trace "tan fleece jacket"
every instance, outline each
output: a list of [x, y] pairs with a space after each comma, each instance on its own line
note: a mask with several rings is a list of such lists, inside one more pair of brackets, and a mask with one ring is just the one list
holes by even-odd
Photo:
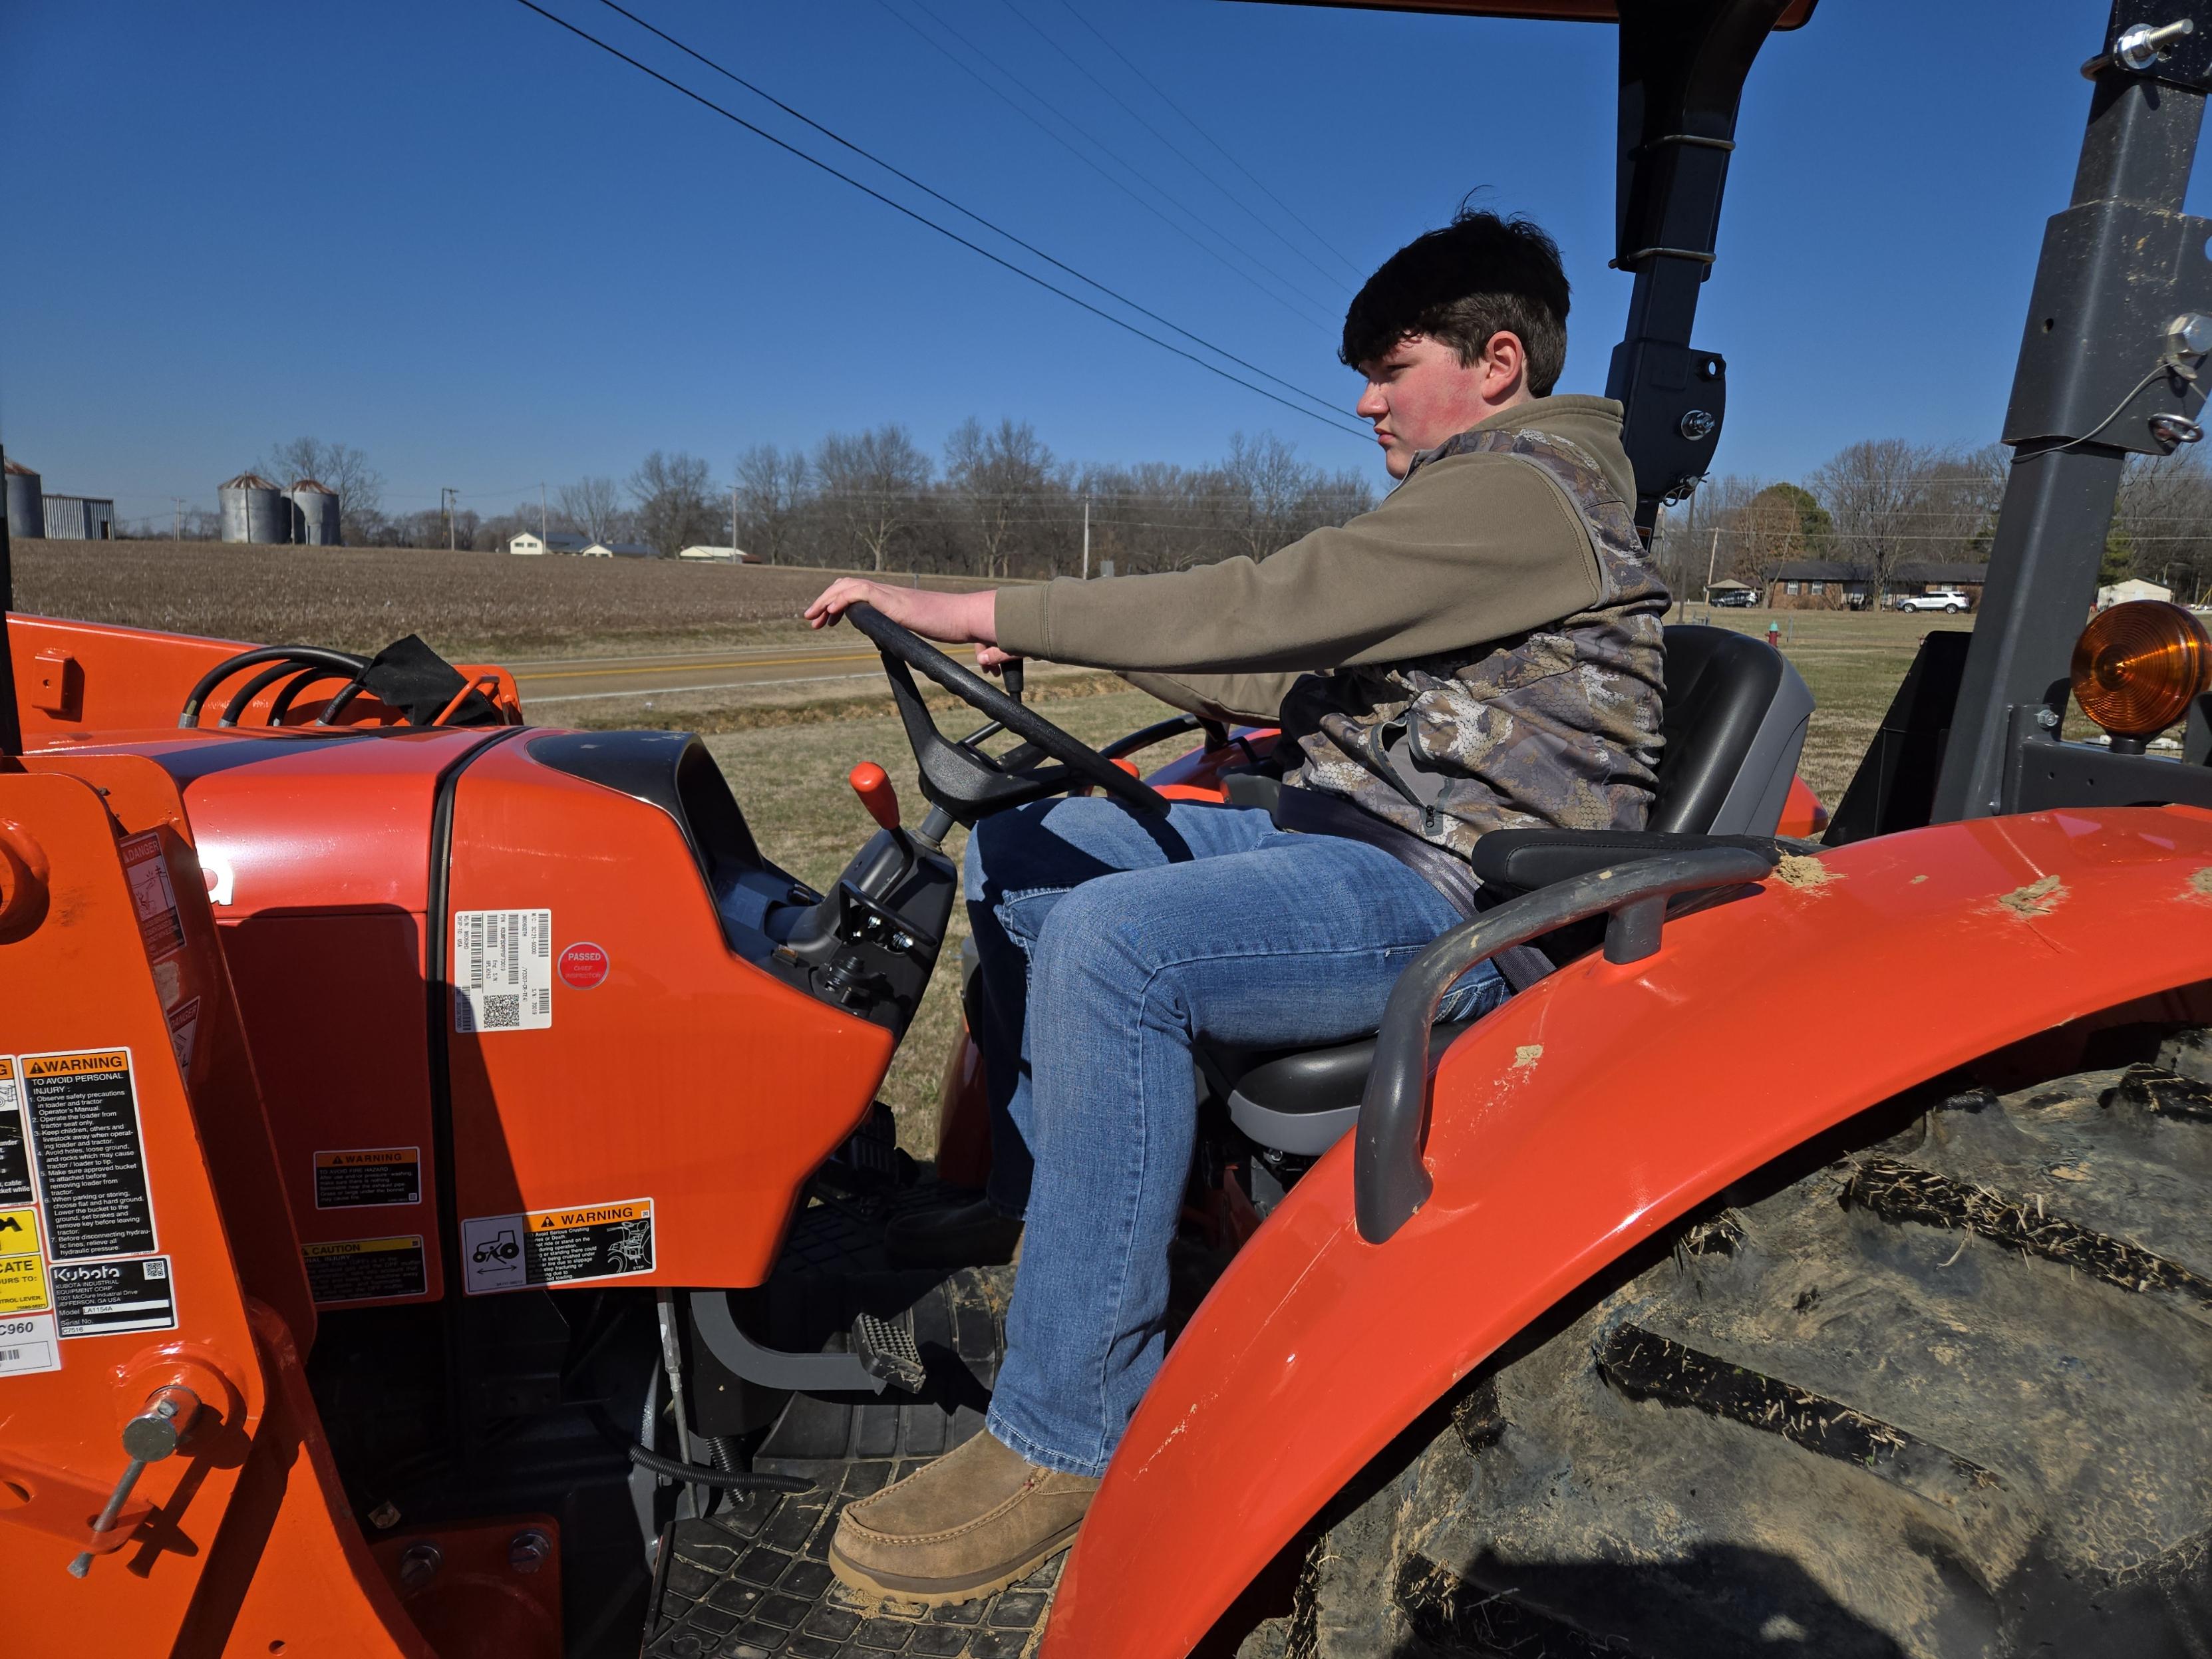
[[[1506, 637], [1577, 614], [1597, 600], [1601, 581], [1595, 550], [1575, 509], [1547, 472], [1504, 453], [1458, 453], [1425, 464], [1372, 511], [1344, 526], [1317, 530], [1261, 562], [1241, 556], [1184, 571], [999, 589], [994, 611], [1000, 646], [1016, 654], [1114, 670], [1165, 702], [1209, 716], [1272, 723], [1289, 685], [1303, 673], [1403, 661]], [[1603, 398], [1571, 395], [1539, 398], [1495, 415], [1475, 430], [1536, 428], [1570, 441], [1594, 457], [1624, 499], [1635, 500], [1634, 475], [1620, 443], [1621, 405]]]

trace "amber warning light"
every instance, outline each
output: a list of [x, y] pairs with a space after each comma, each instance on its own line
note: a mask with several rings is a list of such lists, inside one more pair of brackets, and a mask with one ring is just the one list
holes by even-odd
[[2069, 676], [2073, 692], [2084, 714], [2114, 738], [2136, 744], [2185, 718], [2191, 702], [2212, 683], [2212, 642], [2201, 622], [2185, 607], [2165, 601], [2137, 600], [2114, 605], [2093, 619], [2080, 636], [2073, 654]]

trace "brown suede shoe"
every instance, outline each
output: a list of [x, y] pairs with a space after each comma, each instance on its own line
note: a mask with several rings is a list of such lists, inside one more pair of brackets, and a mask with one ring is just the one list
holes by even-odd
[[978, 1600], [1026, 1576], [1072, 1541], [1100, 1481], [1032, 1465], [985, 1430], [935, 1462], [845, 1509], [829, 1550], [830, 1564], [839, 1580], [865, 1593], [933, 1606]]

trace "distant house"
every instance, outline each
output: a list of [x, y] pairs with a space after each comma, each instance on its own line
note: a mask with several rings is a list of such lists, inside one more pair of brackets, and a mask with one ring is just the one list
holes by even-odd
[[[2130, 579], [2100, 588], [2096, 599], [2096, 609], [2102, 611], [2118, 604], [2143, 599], [2172, 601], [2172, 592], [2165, 586], [2140, 579]], [[50, 519], [49, 535], [52, 533]]]
[[[1831, 560], [1800, 560], [1781, 563], [1766, 586], [1766, 604], [1776, 609], [1865, 609], [1873, 586], [1869, 571], [1862, 565]], [[1977, 609], [1988, 572], [1985, 562], [1905, 561], [1894, 567], [1886, 587], [1887, 596], [1942, 588], [1960, 591]]]
[[512, 555], [541, 556], [548, 554], [582, 554], [590, 545], [590, 538], [580, 534], [553, 532], [542, 536], [526, 532], [516, 534], [509, 539], [507, 550]]
[[699, 544], [681, 548], [678, 556], [679, 559], [733, 563], [746, 563], [755, 562], [752, 556], [736, 547]]
[[649, 558], [659, 556], [656, 551], [651, 545], [639, 542], [591, 541], [579, 550], [583, 556]]
[[45, 534], [50, 539], [110, 540], [113, 538], [114, 506], [112, 500], [47, 494], [42, 496]]

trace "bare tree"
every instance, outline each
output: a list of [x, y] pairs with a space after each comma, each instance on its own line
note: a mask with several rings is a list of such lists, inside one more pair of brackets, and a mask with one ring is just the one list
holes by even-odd
[[921, 495], [932, 481], [933, 465], [902, 426], [890, 424], [858, 434], [830, 434], [818, 446], [812, 465], [821, 485], [821, 499], [841, 528], [870, 557], [873, 571], [884, 570], [886, 552], [892, 541], [921, 515]]
[[1832, 516], [1838, 554], [1858, 570], [1868, 585], [1868, 604], [1878, 609], [1900, 562], [1928, 555], [1929, 526], [1941, 501], [1936, 468], [1946, 459], [1940, 451], [1898, 439], [1862, 441], [1848, 447], [1812, 475], [1813, 489]]
[[615, 479], [601, 476], [586, 476], [573, 484], [562, 486], [556, 493], [559, 514], [574, 526], [574, 532], [598, 542], [611, 541], [617, 535], [621, 495]]
[[2134, 573], [2173, 589], [2183, 599], [2197, 602], [2212, 582], [2212, 472], [2194, 452], [2184, 449], [2166, 455], [2132, 458], [2122, 479], [2112, 526], [2134, 551]]
[[1232, 434], [1229, 457], [1219, 469], [1224, 498], [1222, 505], [1227, 528], [1253, 560], [1260, 560], [1296, 538], [1298, 505], [1314, 487], [1315, 471], [1297, 460], [1295, 446], [1267, 431], [1250, 440], [1241, 431]]
[[737, 502], [745, 550], [777, 564], [795, 528], [794, 520], [810, 496], [812, 473], [805, 455], [796, 448], [786, 453], [773, 445], [755, 445], [738, 458], [735, 469]]
[[987, 430], [971, 416], [953, 431], [945, 446], [946, 480], [983, 550], [982, 574], [1007, 575], [1008, 547], [1021, 526], [1043, 519], [1044, 499], [1051, 485], [1054, 459], [1029, 422], [1002, 419], [995, 429]]
[[284, 489], [306, 478], [319, 482], [338, 496], [341, 540], [347, 544], [368, 544], [376, 540], [383, 526], [382, 495], [386, 480], [369, 464], [365, 453], [353, 447], [305, 435], [273, 446], [254, 468]]
[[684, 546], [707, 542], [716, 533], [720, 514], [711, 491], [709, 467], [705, 460], [682, 452], [666, 454], [658, 449], [646, 457], [629, 479], [627, 488], [635, 504], [641, 538], [664, 557], [673, 557]]

